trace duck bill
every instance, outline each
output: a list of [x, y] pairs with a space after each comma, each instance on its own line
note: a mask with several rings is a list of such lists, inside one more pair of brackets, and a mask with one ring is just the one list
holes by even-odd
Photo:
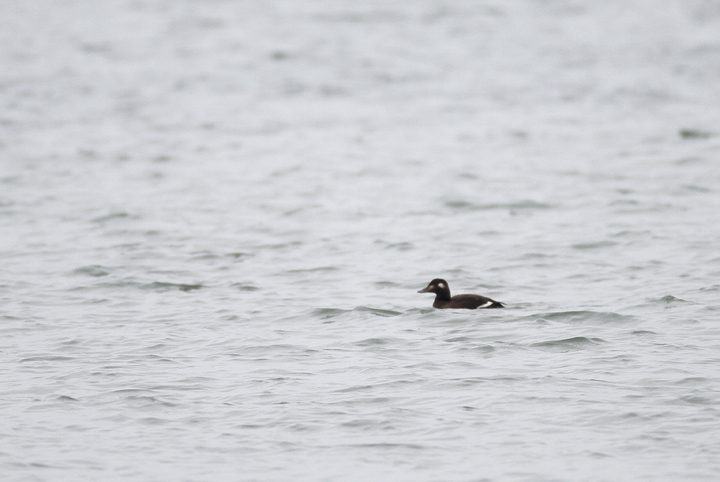
[[419, 290], [418, 293], [425, 293], [430, 292], [430, 289], [429, 291], [427, 286], [426, 288]]

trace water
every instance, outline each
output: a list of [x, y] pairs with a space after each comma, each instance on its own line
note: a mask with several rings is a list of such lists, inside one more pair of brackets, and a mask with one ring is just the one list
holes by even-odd
[[[717, 480], [720, 476], [720, 324], [720, 195], [720, 3], [711, 0], [681, 1], [335, 2], [125, 1], [6, 2], [0, 14], [0, 361], [0, 472], [4, 481], [284, 480], [517, 481]], [[509, 309], [485, 311], [433, 310], [432, 296], [415, 293], [434, 277], [446, 277], [454, 293], [481, 293], [507, 303]]]

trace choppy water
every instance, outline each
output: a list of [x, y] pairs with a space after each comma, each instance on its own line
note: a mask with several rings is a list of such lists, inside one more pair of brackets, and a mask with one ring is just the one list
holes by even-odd
[[[49, 1], [4, 3], [0, 11], [0, 470], [3, 480], [508, 481], [718, 480], [720, 471], [720, 3], [715, 0], [438, 2]], [[487, 311], [433, 310], [432, 296], [415, 293], [434, 277], [445, 277], [455, 293], [480, 293], [507, 303], [509, 309]]]

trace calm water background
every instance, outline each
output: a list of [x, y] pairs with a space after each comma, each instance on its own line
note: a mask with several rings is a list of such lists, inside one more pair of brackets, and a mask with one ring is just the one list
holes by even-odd
[[[518, 481], [719, 480], [720, 464], [720, 0], [504, 1], [74, 1], [4, 1], [0, 16], [0, 475], [11, 481], [291, 481]], [[474, 292], [505, 301], [509, 309], [489, 311], [433, 310], [432, 296], [415, 293], [434, 277], [446, 277], [455, 293]]]

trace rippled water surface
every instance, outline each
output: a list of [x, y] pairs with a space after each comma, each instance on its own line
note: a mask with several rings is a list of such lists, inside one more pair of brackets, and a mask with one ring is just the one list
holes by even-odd
[[[47, 1], [6, 3], [0, 15], [0, 472], [11, 481], [156, 480], [217, 481], [521, 481], [716, 480], [720, 479], [720, 3], [716, 1], [370, 1]], [[415, 293], [436, 276], [447, 279], [454, 293], [479, 293], [507, 303], [507, 310], [434, 310], [431, 295]]]

